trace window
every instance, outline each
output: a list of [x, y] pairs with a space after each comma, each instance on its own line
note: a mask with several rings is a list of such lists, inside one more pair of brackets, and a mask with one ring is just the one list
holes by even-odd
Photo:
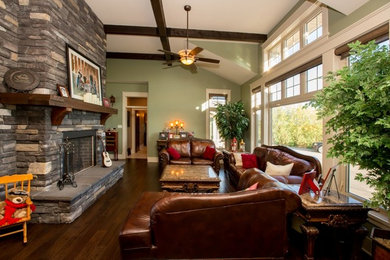
[[295, 32], [295, 33], [285, 40], [284, 47], [284, 58], [286, 58], [290, 56], [296, 52], [300, 49], [300, 31]]
[[306, 71], [306, 86], [307, 92], [311, 92], [316, 91], [322, 89], [323, 85], [322, 76], [322, 64], [321, 64]]
[[312, 19], [306, 23], [305, 24], [305, 32], [304, 36], [305, 40], [305, 45], [309, 44], [316, 40], [317, 39], [322, 36], [322, 13], [320, 13]]
[[[360, 170], [359, 166], [348, 165], [348, 192], [360, 197], [363, 199], [368, 200], [372, 197], [372, 192], [374, 192], [374, 188], [369, 187], [369, 185], [364, 182], [361, 182], [357, 180], [355, 180], [355, 177], [357, 173], [361, 173], [364, 175], [368, 173], [366, 170]], [[380, 46], [384, 46], [388, 48], [389, 48], [389, 40], [386, 40], [377, 44]], [[349, 65], [350, 66], [351, 64], [351, 56], [348, 57]]]
[[298, 74], [294, 76], [286, 79], [285, 81], [286, 93], [286, 98], [294, 96], [300, 95], [300, 74]]
[[269, 68], [270, 68], [281, 62], [281, 44], [278, 44], [270, 50], [269, 55]]
[[207, 100], [202, 106], [202, 111], [206, 111], [206, 122], [207, 120], [206, 129], [206, 134], [207, 138], [213, 140], [217, 148], [225, 148], [225, 140], [221, 138], [216, 124], [215, 118], [216, 112], [216, 108], [219, 104], [223, 105], [227, 103], [230, 99], [230, 91], [217, 89], [207, 89], [206, 92]]
[[251, 97], [252, 97], [252, 106], [251, 104], [253, 114], [254, 116], [254, 130], [255, 136], [254, 134], [255, 142], [255, 146], [260, 146], [261, 144], [261, 98], [262, 98], [261, 91], [260, 91], [253, 93]]
[[322, 162], [322, 148], [321, 150], [323, 136], [322, 135], [322, 120], [317, 120], [316, 110], [311, 107], [306, 107], [307, 102], [302, 103], [298, 103], [290, 105], [287, 105], [271, 108], [271, 125], [272, 145], [283, 145], [299, 151], [301, 153], [311, 155], [316, 157]]
[[275, 84], [270, 86], [270, 101], [274, 101], [282, 99], [281, 98], [281, 82], [279, 82]]

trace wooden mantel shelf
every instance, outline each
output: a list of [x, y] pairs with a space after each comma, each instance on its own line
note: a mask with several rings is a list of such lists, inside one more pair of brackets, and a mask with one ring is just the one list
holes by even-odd
[[52, 112], [51, 117], [52, 125], [60, 125], [64, 117], [74, 109], [77, 110], [93, 112], [101, 114], [101, 124], [104, 125], [106, 120], [113, 114], [117, 114], [119, 112], [115, 109], [98, 105], [87, 103], [83, 101], [71, 98], [61, 97], [56, 95], [42, 94], [9, 93], [0, 93], [0, 103], [6, 104], [17, 105], [28, 105], [47, 106], [52, 107]]

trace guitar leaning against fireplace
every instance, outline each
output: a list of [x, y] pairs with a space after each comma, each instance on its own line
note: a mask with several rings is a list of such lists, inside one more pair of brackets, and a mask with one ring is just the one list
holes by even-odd
[[112, 162], [109, 156], [109, 154], [106, 150], [106, 147], [104, 142], [102, 138], [101, 140], [103, 149], [102, 156], [102, 163], [104, 167], [108, 167], [112, 166]]

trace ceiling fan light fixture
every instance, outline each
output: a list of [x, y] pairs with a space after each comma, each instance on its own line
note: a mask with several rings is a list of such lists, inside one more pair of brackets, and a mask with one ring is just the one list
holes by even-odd
[[190, 65], [194, 63], [195, 61], [195, 57], [194, 55], [190, 55], [188, 50], [181, 50], [180, 52], [179, 50], [180, 59], [181, 63], [185, 65]]

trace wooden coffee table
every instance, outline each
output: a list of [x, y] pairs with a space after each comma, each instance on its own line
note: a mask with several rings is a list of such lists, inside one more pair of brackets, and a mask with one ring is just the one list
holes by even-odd
[[214, 192], [218, 191], [220, 184], [220, 179], [214, 171], [211, 166], [195, 165], [167, 165], [164, 169], [160, 181], [162, 189], [167, 191], [182, 192]]

